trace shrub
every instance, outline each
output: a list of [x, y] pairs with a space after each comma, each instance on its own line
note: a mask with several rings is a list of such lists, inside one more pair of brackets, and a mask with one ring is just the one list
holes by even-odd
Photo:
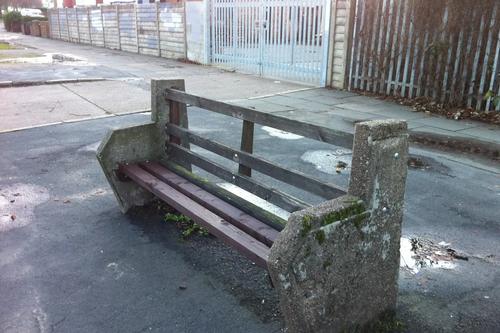
[[27, 16], [23, 16], [22, 19], [23, 22], [30, 22], [35, 20], [38, 21], [48, 21], [48, 17], [35, 17]]
[[5, 13], [2, 17], [4, 22], [4, 26], [7, 31], [11, 31], [11, 28], [12, 22], [16, 22], [17, 21], [21, 22], [23, 19], [22, 15], [17, 11], [11, 11], [13, 12]]

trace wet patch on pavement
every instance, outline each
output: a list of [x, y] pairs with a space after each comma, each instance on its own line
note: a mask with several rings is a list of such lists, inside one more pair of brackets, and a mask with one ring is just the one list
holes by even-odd
[[333, 151], [329, 150], [323, 150], [309, 151], [303, 154], [301, 158], [303, 161], [314, 165], [316, 169], [325, 173], [330, 174], [336, 174], [343, 173], [346, 171], [349, 175], [350, 171], [352, 158], [352, 151], [348, 149], [338, 149]]
[[451, 174], [451, 169], [443, 164], [431, 158], [412, 154], [408, 160], [408, 167], [412, 169], [416, 169], [434, 171], [448, 176], [455, 179], [456, 176]]
[[0, 232], [7, 231], [16, 228], [22, 227], [31, 223], [35, 217], [34, 210], [36, 206], [49, 200], [49, 192], [47, 188], [32, 184], [25, 184], [20, 183], [0, 188]]

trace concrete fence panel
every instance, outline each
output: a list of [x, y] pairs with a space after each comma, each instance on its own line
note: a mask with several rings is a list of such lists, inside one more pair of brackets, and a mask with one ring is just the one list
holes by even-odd
[[[186, 2], [180, 2], [158, 3], [134, 5], [113, 5], [71, 8], [62, 8], [49, 10], [49, 20], [51, 28], [51, 38], [72, 42], [157, 56], [173, 59], [186, 59], [202, 63], [206, 62], [205, 48], [206, 38], [204, 32], [205, 20], [199, 18], [204, 16], [205, 4], [189, 4], [189, 33], [187, 31], [186, 12]], [[191, 50], [188, 50], [187, 32], [189, 39]]]

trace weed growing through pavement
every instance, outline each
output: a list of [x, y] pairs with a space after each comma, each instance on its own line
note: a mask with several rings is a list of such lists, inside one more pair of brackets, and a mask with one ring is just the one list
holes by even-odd
[[194, 233], [197, 233], [202, 236], [209, 236], [210, 234], [208, 230], [202, 227], [183, 214], [179, 215], [172, 214], [168, 212], [165, 216], [165, 221], [173, 221], [177, 222], [177, 225], [183, 235], [181, 239], [179, 239], [180, 242], [184, 242], [188, 236]]

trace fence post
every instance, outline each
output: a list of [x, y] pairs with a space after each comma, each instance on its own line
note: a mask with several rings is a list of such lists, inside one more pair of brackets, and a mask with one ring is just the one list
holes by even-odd
[[[330, 42], [331, 44], [328, 59], [329, 66], [328, 71], [329, 78], [328, 83], [331, 87], [339, 89], [346, 89], [346, 80], [349, 67], [349, 61], [352, 42], [352, 20], [356, 19], [351, 10], [355, 8], [356, 2], [348, 1], [335, 1], [334, 10], [332, 14], [332, 36]], [[343, 28], [343, 33], [342, 30], [339, 28]]]
[[71, 42], [71, 34], [70, 30], [69, 21], [68, 8], [65, 8], [66, 19], [66, 23], [68, 38], [68, 42]]
[[409, 140], [406, 121], [397, 120], [363, 122], [356, 125], [351, 172], [348, 195], [291, 214], [285, 227], [273, 245], [267, 261], [270, 275], [280, 297], [280, 305], [289, 333], [315, 333], [368, 332], [373, 324], [391, 323], [396, 313], [398, 285], [401, 231], [409, 149]]
[[119, 5], [116, 5], [117, 24], [118, 44], [118, 49], [121, 50], [121, 35], [120, 18]]
[[204, 29], [204, 33], [205, 55], [205, 65], [207, 65], [211, 63], [211, 37], [210, 35], [212, 30], [211, 29], [211, 19], [210, 19], [212, 14], [211, 11], [211, 1], [209, 0], [205, 0], [205, 8], [204, 19], [205, 17], [204, 24], [205, 24]]
[[[328, 47], [327, 56], [326, 63], [327, 61], [326, 76], [326, 86], [332, 87], [333, 62], [333, 59], [336, 29], [337, 4], [336, 0], [331, 1], [331, 12], [328, 23], [330, 31], [329, 34]], [[325, 43], [325, 36], [323, 35], [320, 42]]]
[[139, 6], [138, 4], [134, 4], [135, 17], [136, 35], [137, 53], [140, 53], [139, 42], [139, 33], [138, 16]]
[[79, 23], [78, 8], [74, 8], [75, 12], [77, 28], [78, 43], [80, 44], [81, 40], [80, 35]]
[[50, 35], [47, 37], [52, 38], [53, 28], [52, 22], [53, 10], [55, 9], [48, 9], [48, 14], [49, 20], [48, 20]]
[[90, 10], [90, 7], [88, 7], [87, 10], [87, 20], [88, 24], [89, 40], [90, 45], [92, 46], [92, 30]]
[[104, 26], [103, 11], [103, 7], [101, 4], [100, 8], [101, 22], [102, 30], [103, 46], [104, 47], [106, 47], [106, 43]]
[[155, 2], [156, 16], [156, 24], [157, 36], [157, 40], [158, 56], [161, 57], [161, 44], [160, 29], [160, 25], [159, 6], [159, 2]]
[[59, 36], [60, 41], [62, 38], [61, 31], [60, 20], [59, 13], [59, 9], [56, 9], [57, 13], [58, 28]]
[[183, 18], [182, 16], [183, 22], [183, 27], [184, 45], [184, 59], [188, 60], [187, 51], [187, 30], [186, 15], [187, 17], [186, 10], [186, 0], [182, 0], [183, 12]]

